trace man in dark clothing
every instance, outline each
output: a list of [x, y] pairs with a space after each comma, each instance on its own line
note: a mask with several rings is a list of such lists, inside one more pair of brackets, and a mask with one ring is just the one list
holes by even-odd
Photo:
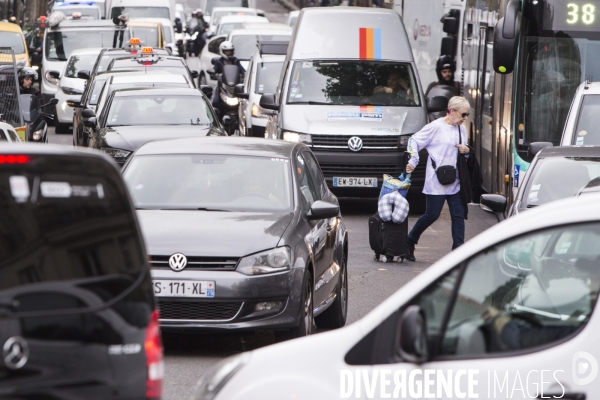
[[[240, 75], [242, 79], [246, 72], [239, 59], [234, 56], [235, 49], [233, 43], [229, 41], [224, 41], [219, 48], [221, 56], [218, 60], [214, 62], [214, 68], [215, 74], [222, 74], [225, 65], [233, 65], [237, 66]], [[219, 108], [220, 104], [220, 94], [221, 80], [219, 79], [217, 86], [217, 88], [214, 93], [212, 103], [214, 108]]]
[[201, 9], [196, 9], [192, 17], [197, 21], [193, 24], [193, 29], [192, 34], [198, 32], [193, 44], [193, 52], [195, 56], [198, 56], [201, 52], [206, 42], [206, 38], [205, 34], [209, 27], [208, 23], [204, 19], [203, 13]]
[[446, 55], [439, 58], [437, 62], [436, 69], [436, 73], [439, 81], [430, 83], [426, 91], [426, 96], [432, 88], [439, 85], [445, 85], [449, 86], [454, 87], [455, 93], [451, 96], [461, 96], [461, 90], [460, 83], [454, 81], [455, 64], [451, 57]]
[[18, 74], [19, 86], [20, 94], [31, 94], [39, 98], [40, 104], [42, 104], [43, 98], [41, 92], [32, 86], [37, 76], [37, 72], [31, 68], [25, 67], [20, 69]]

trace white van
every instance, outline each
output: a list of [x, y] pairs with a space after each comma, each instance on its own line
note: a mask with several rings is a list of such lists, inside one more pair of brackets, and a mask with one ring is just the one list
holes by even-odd
[[[597, 120], [600, 115], [600, 82], [583, 82], [578, 88], [572, 101], [571, 107], [565, 124], [560, 145], [564, 146], [573, 145], [579, 146], [588, 145], [600, 145], [600, 125]], [[556, 102], [561, 101], [554, 95], [552, 101]]]
[[[405, 29], [400, 16], [393, 10], [345, 7], [302, 9], [296, 24], [276, 94], [262, 94], [260, 108], [277, 111], [272, 124], [268, 124], [266, 136], [304, 143], [310, 146], [317, 158], [329, 187], [339, 196], [378, 197], [384, 174], [399, 176], [405, 167], [404, 155], [410, 136], [418, 131], [426, 124], [427, 110], [425, 99]], [[424, 181], [424, 168], [421, 173], [413, 173], [414, 191], [418, 192]]]
[[129, 19], [158, 18], [165, 18], [171, 20], [171, 25], [175, 18], [175, 2], [172, 0], [112, 0], [107, 3], [108, 9], [106, 18], [111, 20], [116, 17], [123, 14], [128, 14]]

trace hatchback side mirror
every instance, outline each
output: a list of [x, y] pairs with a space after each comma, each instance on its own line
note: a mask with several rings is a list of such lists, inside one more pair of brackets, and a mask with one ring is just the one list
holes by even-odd
[[310, 220], [317, 220], [333, 218], [339, 216], [339, 206], [328, 202], [322, 201], [315, 201], [306, 217]]
[[248, 99], [249, 98], [249, 94], [247, 93], [245, 93], [243, 84], [239, 84], [234, 87], [234, 96], [238, 98], [244, 99]]
[[56, 79], [60, 79], [60, 73], [58, 71], [50, 70], [49, 72], [48, 70], [48, 75], [53, 78]]
[[191, 76], [193, 79], [197, 79], [199, 76], [199, 72], [196, 70], [191, 70], [190, 72]]
[[212, 98], [214, 92], [212, 87], [209, 85], [200, 85], [200, 89], [205, 95], [207, 97], [210, 99]]
[[446, 97], [442, 96], [434, 96], [429, 102], [429, 103], [427, 107], [428, 112], [439, 112], [447, 110], [448, 103], [448, 99]]
[[87, 80], [91, 79], [90, 78], [90, 71], [86, 70], [82, 70], [77, 72], [77, 78]]
[[83, 121], [83, 125], [86, 127], [93, 129], [95, 129], [97, 125], [97, 121], [96, 117], [93, 117], [86, 119]]
[[96, 116], [94, 111], [90, 109], [84, 109], [81, 113], [81, 117], [84, 119], [95, 118]]
[[529, 146], [528, 151], [528, 155], [533, 159], [537, 153], [538, 153], [542, 150], [547, 147], [552, 147], [554, 143], [550, 142], [532, 142]]
[[275, 101], [275, 94], [270, 93], [267, 93], [263, 94], [258, 105], [262, 108], [269, 110], [278, 111], [280, 107], [279, 106]]
[[411, 305], [405, 309], [400, 320], [397, 335], [397, 340], [399, 353], [403, 360], [414, 363], [422, 363], [428, 360], [429, 355], [427, 337], [426, 320], [423, 312], [418, 305]]
[[499, 222], [505, 219], [504, 215], [506, 210], [507, 202], [506, 198], [504, 196], [496, 194], [482, 194], [480, 201], [480, 207], [484, 210], [495, 214]]

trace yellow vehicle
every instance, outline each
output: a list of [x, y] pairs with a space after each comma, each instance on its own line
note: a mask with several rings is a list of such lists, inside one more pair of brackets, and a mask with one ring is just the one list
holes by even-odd
[[148, 22], [140, 20], [131, 20], [126, 24], [130, 31], [130, 37], [135, 38], [140, 38], [142, 46], [147, 46], [155, 48], [165, 48], [166, 46], [165, 40], [163, 34], [163, 28], [161, 23], [157, 22]]
[[[29, 56], [25, 40], [25, 38], [21, 29], [17, 24], [5, 22], [0, 22], [0, 46], [5, 47], [13, 47], [14, 49], [17, 63], [21, 60], [25, 60], [26, 66], [31, 67], [30, 63]], [[8, 58], [4, 59], [5, 55], [0, 55], [0, 62], [6, 62], [10, 61]]]

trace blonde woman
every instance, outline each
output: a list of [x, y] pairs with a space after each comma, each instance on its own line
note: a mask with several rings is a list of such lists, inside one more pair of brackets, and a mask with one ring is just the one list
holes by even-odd
[[[469, 115], [470, 105], [463, 96], [454, 96], [449, 101], [446, 116], [433, 121], [411, 137], [408, 143], [408, 150], [411, 156], [406, 169], [409, 174], [415, 169], [419, 162], [419, 151], [425, 149], [429, 152], [423, 191], [426, 196], [426, 209], [425, 214], [421, 216], [409, 234], [408, 239], [408, 260], [415, 261], [414, 251], [422, 233], [439, 218], [444, 202], [448, 203], [452, 224], [452, 250], [464, 243], [465, 227], [465, 206], [461, 200], [460, 187], [457, 170], [457, 161], [458, 153], [469, 154], [470, 149], [467, 145], [466, 129], [462, 124]], [[439, 174], [444, 170], [452, 172], [451, 167], [454, 167], [455, 176], [446, 174], [446, 179]]]

